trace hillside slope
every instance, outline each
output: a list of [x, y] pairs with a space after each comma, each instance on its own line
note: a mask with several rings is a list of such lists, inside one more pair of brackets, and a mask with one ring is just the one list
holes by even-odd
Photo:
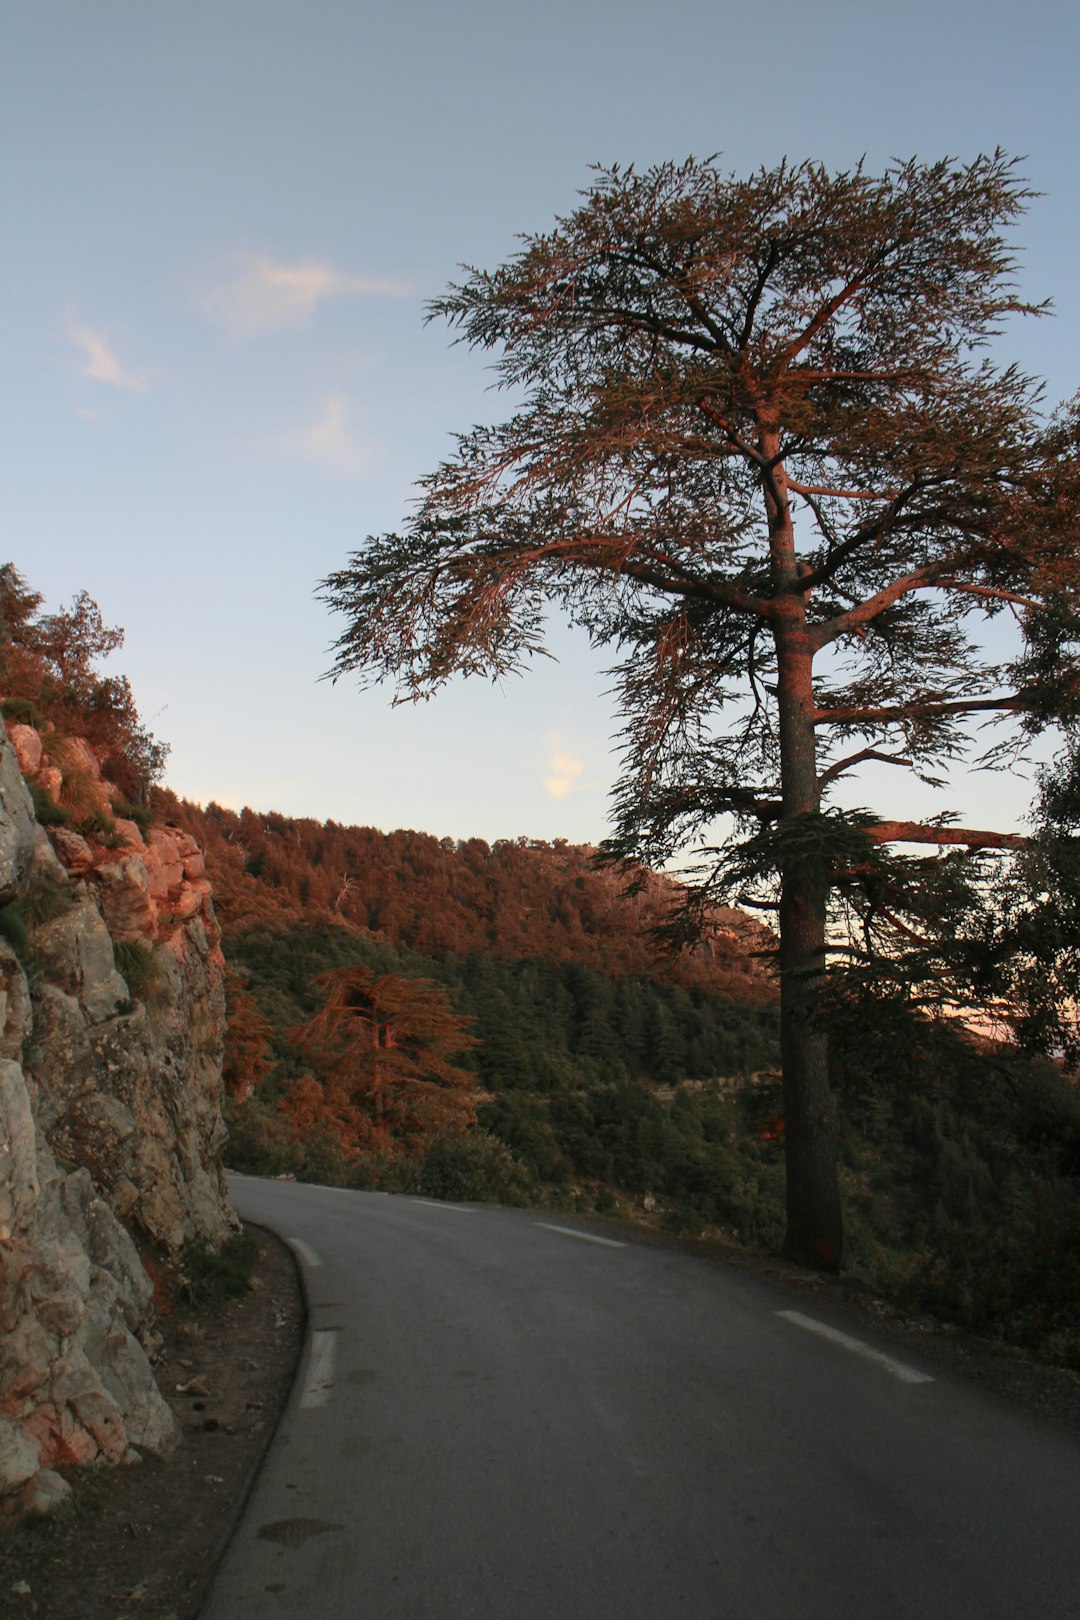
[[[391, 832], [210, 805], [202, 808], [158, 790], [154, 798], [156, 814], [193, 835], [205, 853], [213, 880], [216, 908], [227, 936], [236, 936], [255, 927], [285, 928], [331, 920], [359, 929], [393, 947], [403, 946], [428, 958], [489, 954], [505, 960], [535, 959], [593, 967], [619, 978], [642, 978], [704, 991], [756, 1006], [772, 1003], [775, 993], [764, 959], [774, 942], [767, 929], [741, 911], [717, 907], [698, 945], [670, 956], [653, 943], [653, 931], [669, 919], [680, 895], [676, 883], [642, 869], [627, 875], [596, 863], [596, 850], [564, 842], [451, 840], [405, 829]], [[625, 892], [632, 877], [636, 892]]]

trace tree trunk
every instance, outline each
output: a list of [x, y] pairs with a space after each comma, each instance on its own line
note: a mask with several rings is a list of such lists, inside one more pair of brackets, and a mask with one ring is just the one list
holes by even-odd
[[800, 873], [786, 872], [783, 877], [780, 917], [781, 1011], [781, 1042], [785, 1122], [787, 1228], [783, 1252], [791, 1259], [820, 1269], [838, 1271], [842, 1260], [843, 1236], [837, 1165], [837, 1117], [828, 1074], [827, 1037], [815, 1021], [824, 981], [825, 895], [823, 887]]
[[[806, 858], [797, 859], [789, 852], [782, 859], [780, 913], [781, 1043], [785, 1121], [787, 1226], [783, 1253], [799, 1263], [830, 1271], [839, 1270], [843, 1249], [842, 1213], [838, 1183], [836, 1106], [829, 1083], [827, 1037], [817, 1018], [825, 984], [828, 871]], [[783, 832], [801, 817], [819, 813], [821, 792], [817, 768], [812, 646], [807, 624], [806, 597], [802, 591], [783, 466], [775, 465], [772, 485], [766, 498], [776, 610], [773, 628], [777, 654], [777, 683]], [[777, 439], [764, 432], [761, 443], [767, 456], [776, 456]]]
[[[781, 1043], [785, 1118], [787, 1221], [784, 1253], [793, 1260], [822, 1269], [839, 1270], [842, 1258], [842, 1217], [838, 1183], [836, 1107], [829, 1083], [827, 1039], [818, 1017], [825, 980], [828, 873], [788, 853], [781, 871], [780, 934]], [[778, 637], [778, 689], [783, 800], [782, 828], [819, 809], [820, 795], [816, 766], [811, 655], [803, 632]]]

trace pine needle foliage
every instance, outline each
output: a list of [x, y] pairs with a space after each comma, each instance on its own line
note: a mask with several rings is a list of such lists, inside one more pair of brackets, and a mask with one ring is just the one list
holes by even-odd
[[390, 1147], [392, 1140], [402, 1144], [422, 1142], [443, 1132], [464, 1131], [476, 1123], [476, 1104], [482, 1095], [473, 1074], [452, 1061], [478, 1044], [469, 1031], [470, 1020], [453, 1013], [444, 989], [432, 980], [377, 973], [361, 964], [327, 971], [316, 982], [326, 990], [323, 1005], [308, 1021], [291, 1032], [295, 1042], [320, 1068], [323, 1084], [312, 1078], [290, 1094], [293, 1107], [307, 1105], [313, 1120], [334, 1119], [347, 1146]]
[[[962, 851], [1018, 847], [1017, 836], [941, 818], [918, 825], [867, 812], [859, 840], [832, 804], [837, 787], [867, 762], [882, 762], [938, 787], [960, 759], [1005, 769], [1048, 726], [1075, 724], [1080, 707], [1080, 407], [1045, 411], [1038, 382], [986, 354], [1010, 317], [1046, 312], [1019, 296], [1009, 235], [1031, 195], [1014, 161], [999, 151], [970, 161], [897, 162], [882, 174], [787, 162], [739, 179], [714, 160], [599, 170], [577, 209], [494, 271], [472, 270], [430, 307], [468, 345], [492, 354], [496, 379], [517, 400], [506, 420], [459, 434], [454, 455], [423, 481], [416, 515], [402, 532], [371, 537], [322, 587], [326, 602], [345, 619], [332, 674], [394, 683], [399, 699], [427, 698], [456, 673], [503, 677], [543, 652], [552, 607], [615, 654], [624, 748], [609, 854], [655, 864], [696, 849], [700, 884], [715, 895], [751, 879], [759, 903], [777, 907], [787, 1154], [787, 1253], [812, 1265], [839, 1266], [843, 1237], [824, 1009], [830, 900], [840, 883], [857, 917], [872, 911], [879, 942], [905, 939], [904, 905], [873, 906], [885, 859], [870, 850], [899, 841]], [[891, 865], [891, 888], [924, 912], [926, 866]], [[1003, 657], [983, 650], [985, 625], [1009, 614], [1016, 646]], [[717, 818], [729, 817], [741, 848], [733, 863], [714, 843]]]

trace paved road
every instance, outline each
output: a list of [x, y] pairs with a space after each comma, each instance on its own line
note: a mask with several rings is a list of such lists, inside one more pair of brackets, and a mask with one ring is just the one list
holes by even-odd
[[766, 1282], [661, 1247], [600, 1242], [572, 1219], [235, 1178], [237, 1209], [295, 1242], [312, 1304], [309, 1344], [287, 1412], [202, 1620], [844, 1620], [1077, 1620], [1080, 1615], [1080, 1446], [970, 1388], [895, 1354], [844, 1319]]

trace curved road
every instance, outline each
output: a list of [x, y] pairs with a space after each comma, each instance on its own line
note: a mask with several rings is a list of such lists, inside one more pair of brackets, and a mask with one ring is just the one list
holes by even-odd
[[290, 1403], [201, 1620], [710, 1620], [1076, 1620], [1080, 1615], [1080, 1446], [972, 1388], [910, 1361], [800, 1294], [669, 1249], [601, 1239], [572, 1218], [236, 1178], [231, 1182], [237, 1210], [287, 1237], [301, 1258], [310, 1301], [309, 1341]]

